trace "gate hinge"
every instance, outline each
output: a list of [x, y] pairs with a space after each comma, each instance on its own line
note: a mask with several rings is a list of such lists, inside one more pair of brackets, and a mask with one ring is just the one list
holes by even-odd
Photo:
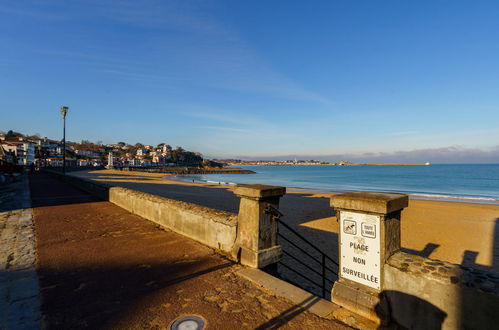
[[278, 209], [273, 206], [269, 204], [267, 204], [265, 209], [264, 212], [264, 213], [269, 215], [275, 220], [279, 220], [283, 215]]

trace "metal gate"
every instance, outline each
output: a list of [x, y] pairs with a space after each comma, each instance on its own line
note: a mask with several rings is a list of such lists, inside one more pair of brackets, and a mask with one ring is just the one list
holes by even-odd
[[[283, 249], [283, 258], [278, 264], [278, 276], [282, 279], [325, 299], [329, 299], [332, 285], [337, 280], [339, 267], [338, 262], [329, 256], [302, 235], [288, 225], [277, 217], [275, 217], [279, 225], [278, 238]], [[289, 274], [297, 275], [300, 281], [290, 278]]]

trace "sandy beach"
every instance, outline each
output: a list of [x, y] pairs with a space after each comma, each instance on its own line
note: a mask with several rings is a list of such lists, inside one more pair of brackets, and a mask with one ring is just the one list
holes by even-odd
[[[489, 204], [480, 204], [412, 199], [402, 215], [402, 246], [404, 250], [427, 257], [492, 271], [499, 272], [499, 205]], [[72, 172], [71, 175], [84, 177], [165, 197], [184, 201], [231, 212], [237, 213], [239, 200], [232, 192], [234, 187], [183, 182], [163, 179], [164, 174], [154, 173], [125, 172], [109, 170], [86, 172]], [[319, 246], [331, 256], [336, 257], [338, 224], [329, 205], [330, 194], [296, 191], [289, 191], [281, 200], [280, 209], [284, 215], [282, 219]]]

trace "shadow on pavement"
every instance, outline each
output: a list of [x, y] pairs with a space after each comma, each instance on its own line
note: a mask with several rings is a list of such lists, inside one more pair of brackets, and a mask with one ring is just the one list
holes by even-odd
[[144, 305], [150, 305], [154, 295], [158, 295], [156, 305], [165, 304], [176, 299], [177, 292], [182, 286], [183, 282], [191, 280], [198, 281], [201, 276], [232, 266], [230, 262], [218, 265], [210, 265], [210, 260], [200, 260], [196, 262], [184, 263], [169, 263], [154, 265], [149, 264], [145, 265], [99, 266], [84, 268], [67, 268], [62, 269], [42, 267], [38, 271], [41, 281], [41, 290], [43, 297], [43, 305], [42, 309], [48, 328], [68, 329], [85, 328], [103, 328], [116, 326], [127, 314], [137, 312], [144, 313]]
[[261, 325], [254, 329], [258, 330], [277, 329], [283, 326], [298, 315], [309, 309], [316, 303], [321, 299], [318, 297], [310, 296], [310, 297], [286, 310], [277, 316], [273, 318]]
[[44, 173], [37, 173], [29, 176], [29, 180], [31, 193], [31, 202], [33, 208], [39, 207], [63, 205], [85, 203], [103, 201], [97, 197], [75, 187], [54, 179], [50, 174]]
[[22, 197], [25, 192], [26, 186], [26, 176], [20, 176], [17, 181], [11, 182], [0, 185], [0, 212], [7, 212], [11, 211], [20, 210], [26, 207], [23, 203]]

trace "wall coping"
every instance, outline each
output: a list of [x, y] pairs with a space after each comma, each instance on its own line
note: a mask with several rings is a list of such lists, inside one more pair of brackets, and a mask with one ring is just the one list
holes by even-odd
[[237, 196], [255, 199], [259, 199], [283, 196], [286, 192], [286, 187], [258, 184], [244, 185], [239, 185], [235, 188], [234, 192]]
[[454, 285], [471, 288], [479, 291], [499, 296], [499, 274], [488, 272], [443, 261], [426, 258], [419, 256], [402, 252], [397, 252], [388, 259], [387, 264], [398, 269], [398, 270], [423, 277], [429, 280], [437, 281], [443, 284]]
[[341, 194], [331, 196], [331, 200], [330, 204], [332, 208], [341, 209], [382, 214], [386, 214], [398, 211], [408, 206], [408, 196], [404, 194], [369, 192], [348, 192]]

